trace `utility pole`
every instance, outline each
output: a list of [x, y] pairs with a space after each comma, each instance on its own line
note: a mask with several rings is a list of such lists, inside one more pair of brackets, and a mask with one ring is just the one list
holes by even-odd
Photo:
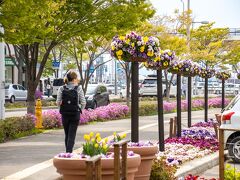
[[[0, 120], [6, 119], [5, 118], [5, 106], [4, 108], [5, 100], [5, 56], [4, 47], [4, 43], [2, 39], [0, 39]], [[3, 33], [4, 33], [4, 30], [2, 26], [0, 24], [0, 32]]]

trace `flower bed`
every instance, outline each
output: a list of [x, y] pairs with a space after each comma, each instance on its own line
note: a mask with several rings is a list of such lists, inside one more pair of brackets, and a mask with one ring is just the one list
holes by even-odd
[[[88, 110], [84, 109], [83, 112], [80, 117], [80, 124], [85, 124], [92, 121], [103, 121], [107, 120], [123, 118], [128, 114], [129, 114], [129, 110], [128, 106], [115, 103], [111, 103], [111, 104], [94, 109], [95, 110], [90, 109]], [[59, 110], [45, 110], [47, 111], [43, 111], [43, 127], [46, 129], [56, 128], [60, 128], [62, 125], [61, 115], [59, 112]]]
[[201, 122], [194, 125], [190, 128], [183, 129], [182, 132], [182, 137], [178, 138], [169, 138], [165, 140], [165, 151], [163, 152], [159, 152], [158, 157], [159, 158], [166, 158], [166, 163], [169, 165], [179, 165], [190, 160], [193, 160], [194, 158], [198, 158], [217, 151], [218, 149], [218, 142], [215, 135], [213, 127], [213, 120], [209, 120], [208, 122]]

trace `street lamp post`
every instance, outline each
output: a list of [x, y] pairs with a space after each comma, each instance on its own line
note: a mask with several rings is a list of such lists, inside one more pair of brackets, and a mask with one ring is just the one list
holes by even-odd
[[[5, 58], [4, 47], [4, 43], [1, 39], [0, 42], [0, 120], [3, 119], [5, 119], [5, 106], [4, 108], [5, 100]], [[0, 32], [3, 33], [4, 33], [4, 30], [2, 26], [0, 24]]]

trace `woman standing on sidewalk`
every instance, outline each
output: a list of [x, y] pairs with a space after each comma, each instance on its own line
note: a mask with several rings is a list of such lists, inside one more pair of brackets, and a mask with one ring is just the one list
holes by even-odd
[[85, 107], [86, 103], [86, 102], [83, 91], [81, 86], [78, 86], [79, 79], [78, 81], [77, 77], [77, 73], [73, 71], [69, 71], [66, 77], [67, 81], [65, 85], [60, 87], [57, 94], [57, 104], [60, 108], [60, 112], [62, 115], [62, 123], [64, 128], [65, 136], [65, 142], [66, 152], [72, 153], [73, 149], [73, 145], [74, 146], [77, 129], [79, 122], [80, 118], [80, 114]]

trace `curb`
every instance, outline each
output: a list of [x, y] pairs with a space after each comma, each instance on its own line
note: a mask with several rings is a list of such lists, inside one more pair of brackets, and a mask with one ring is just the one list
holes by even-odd
[[[214, 153], [201, 158], [195, 159], [187, 163], [185, 163], [181, 166], [180, 167], [175, 174], [175, 177], [179, 178], [183, 178], [185, 176], [189, 174], [193, 174], [194, 175], [202, 173], [207, 170], [212, 168], [213, 167], [218, 165], [219, 163], [219, 152], [216, 152]], [[229, 152], [225, 151], [224, 153], [225, 155]]]
[[[14, 109], [5, 109], [5, 112], [10, 112], [23, 111], [27, 111], [27, 108], [16, 108]], [[58, 107], [56, 106], [50, 106], [48, 107], [42, 107], [43, 110], [50, 109], [58, 109]]]

